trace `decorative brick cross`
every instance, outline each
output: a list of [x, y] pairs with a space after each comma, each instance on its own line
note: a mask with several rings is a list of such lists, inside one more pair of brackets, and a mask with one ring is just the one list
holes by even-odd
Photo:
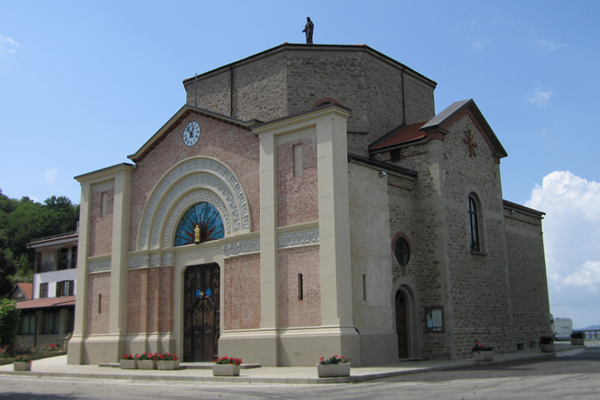
[[470, 157], [476, 156], [475, 152], [475, 148], [479, 146], [473, 141], [473, 137], [474, 137], [470, 130], [471, 129], [469, 129], [464, 132], [466, 136], [466, 139], [463, 139], [463, 142], [468, 144], [469, 146], [469, 153]]

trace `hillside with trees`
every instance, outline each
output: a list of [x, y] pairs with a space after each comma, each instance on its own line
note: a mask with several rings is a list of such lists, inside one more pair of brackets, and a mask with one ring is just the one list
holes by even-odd
[[4, 195], [0, 188], [0, 299], [8, 296], [15, 283], [19, 281], [31, 282], [33, 274], [33, 266], [35, 251], [27, 248], [27, 243], [30, 243], [33, 239], [76, 230], [77, 222], [79, 218], [79, 205], [73, 204], [70, 199], [63, 196], [53, 196], [47, 199], [42, 203], [36, 202], [28, 197], [23, 197], [19, 200], [10, 198]]

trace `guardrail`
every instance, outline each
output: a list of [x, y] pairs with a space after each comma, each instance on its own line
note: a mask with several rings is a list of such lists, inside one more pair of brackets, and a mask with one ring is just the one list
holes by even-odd
[[598, 330], [577, 330], [577, 332], [583, 332], [585, 336], [585, 339], [590, 340], [600, 340], [600, 329], [596, 329]]

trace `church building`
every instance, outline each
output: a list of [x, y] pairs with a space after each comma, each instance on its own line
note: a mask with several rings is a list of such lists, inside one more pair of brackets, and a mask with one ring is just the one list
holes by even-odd
[[456, 359], [472, 357], [470, 348], [480, 340], [500, 354], [534, 346], [541, 335], [551, 335], [542, 230], [543, 213], [502, 199], [500, 161], [508, 154], [473, 100], [457, 101], [436, 115], [434, 104], [435, 82], [366, 45], [284, 44], [183, 81], [186, 103], [124, 163], [77, 176], [82, 188], [78, 247], [75, 330], [68, 348], [69, 364], [115, 363], [123, 353], [168, 352], [177, 354], [186, 362], [212, 361], [217, 356], [235, 357], [265, 366], [315, 365], [320, 356], [345, 355], [355, 367], [395, 362], [401, 359]]

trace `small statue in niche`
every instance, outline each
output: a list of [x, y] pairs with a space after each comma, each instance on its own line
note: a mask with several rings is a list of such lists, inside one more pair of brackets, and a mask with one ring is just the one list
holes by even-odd
[[304, 32], [306, 36], [306, 43], [309, 44], [313, 44], [313, 37], [314, 25], [310, 18], [311, 17], [307, 17], [307, 21], [305, 27], [305, 29], [301, 32]]
[[199, 224], [196, 224], [194, 228], [194, 241], [197, 245], [198, 244], [201, 242], [201, 230], [199, 226]]

